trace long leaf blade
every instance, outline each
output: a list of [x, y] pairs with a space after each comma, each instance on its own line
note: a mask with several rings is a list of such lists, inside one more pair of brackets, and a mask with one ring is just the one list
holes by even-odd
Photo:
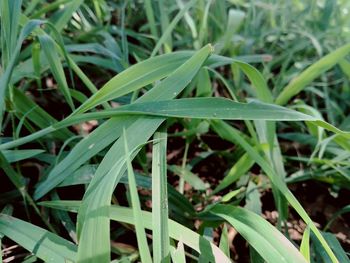
[[13, 217], [4, 214], [0, 214], [0, 233], [8, 237], [14, 241], [46, 262], [75, 262], [76, 258], [76, 253], [77, 247], [72, 243], [48, 231], [34, 225]]

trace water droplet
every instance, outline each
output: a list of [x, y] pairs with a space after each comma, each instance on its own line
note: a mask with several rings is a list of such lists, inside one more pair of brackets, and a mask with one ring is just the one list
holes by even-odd
[[92, 149], [93, 148], [95, 144], [91, 144], [88, 148], [88, 149]]
[[213, 113], [213, 117], [217, 117], [217, 113]]

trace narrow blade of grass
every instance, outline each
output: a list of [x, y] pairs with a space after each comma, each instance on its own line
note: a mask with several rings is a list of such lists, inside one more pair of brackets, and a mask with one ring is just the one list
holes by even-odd
[[8, 215], [0, 214], [0, 232], [18, 244], [34, 254], [45, 262], [76, 262], [76, 255], [77, 247], [72, 243], [48, 231], [34, 225]]
[[176, 55], [172, 54], [159, 56], [146, 60], [130, 67], [110, 80], [95, 94], [86, 101], [74, 114], [84, 112], [102, 103], [122, 96], [145, 86], [157, 80], [159, 80], [167, 76], [184, 62], [188, 55], [183, 53], [180, 53]]
[[60, 11], [59, 15], [53, 16], [56, 19], [51, 20], [58, 32], [62, 31], [63, 29], [68, 23], [72, 16], [77, 10], [84, 2], [84, 0], [76, 0], [72, 1], [67, 1], [69, 2], [65, 5], [63, 10], [58, 10], [59, 13]]
[[178, 248], [171, 247], [170, 250], [172, 262], [177, 263], [186, 263], [186, 260], [184, 246], [182, 241], [179, 241], [177, 247]]
[[23, 160], [30, 158], [32, 158], [37, 155], [44, 152], [44, 150], [36, 149], [29, 149], [27, 150], [15, 150], [3, 151], [2, 153], [9, 163], [15, 162]]
[[58, 86], [72, 110], [74, 110], [74, 105], [68, 86], [65, 75], [64, 73], [62, 64], [60, 62], [59, 56], [56, 49], [53, 39], [46, 34], [43, 34], [38, 37], [41, 47], [43, 50], [46, 56], [50, 66], [52, 74], [57, 82]]
[[[170, 237], [176, 240], [181, 241], [187, 246], [195, 250], [200, 253], [205, 243], [205, 248], [209, 250], [214, 256], [214, 262], [231, 263], [230, 259], [215, 245], [204, 238], [195, 232], [184, 226], [174, 221], [175, 220], [168, 219], [169, 233]], [[110, 219], [120, 222], [131, 224], [135, 224], [135, 220], [132, 209], [124, 207], [116, 206], [109, 206], [109, 213]], [[56, 209], [60, 209], [72, 212], [77, 212], [79, 208], [82, 203], [81, 201], [64, 201], [48, 201], [40, 202], [40, 205]], [[152, 213], [144, 211], [142, 211], [142, 220], [145, 228], [152, 230]], [[204, 253], [209, 251], [203, 251]]]
[[191, 0], [181, 9], [173, 19], [166, 29], [164, 28], [162, 36], [161, 36], [151, 54], [151, 57], [155, 56], [160, 49], [163, 44], [167, 42], [172, 32], [177, 24], [180, 20], [186, 13], [196, 2], [198, 0]]
[[300, 247], [300, 253], [303, 255], [307, 262], [310, 262], [310, 228], [308, 227], [306, 227], [304, 231], [302, 241]]
[[151, 32], [154, 38], [157, 39], [158, 37], [158, 31], [156, 25], [155, 18], [153, 10], [152, 1], [150, 0], [145, 0], [144, 3], [146, 14], [148, 22], [150, 29]]
[[2, 113], [5, 105], [4, 105], [6, 90], [11, 80], [12, 74], [18, 57], [22, 46], [23, 41], [28, 37], [31, 32], [41, 24], [42, 24], [42, 21], [36, 20], [30, 20], [22, 29], [19, 38], [17, 39], [17, 43], [10, 58], [8, 63], [5, 68], [3, 73], [0, 78], [0, 131], [1, 129], [2, 117]]
[[225, 219], [251, 244], [267, 262], [288, 262], [293, 263], [306, 262], [305, 258], [300, 253], [288, 239], [284, 236], [274, 227], [260, 216], [243, 208], [226, 205], [216, 205], [211, 210], [211, 212]]
[[130, 156], [125, 129], [123, 131], [123, 136], [125, 151], [125, 155], [127, 167], [128, 180], [129, 184], [129, 188], [133, 213], [135, 220], [135, 225], [138, 247], [140, 252], [141, 262], [152, 262], [152, 260], [147, 241], [146, 233], [143, 225], [142, 220], [140, 201], [138, 196], [137, 187], [133, 170], [131, 163]]
[[242, 137], [233, 129], [227, 124], [222, 121], [214, 121], [211, 123], [213, 128], [219, 135], [228, 140], [240, 144], [245, 150], [256, 162], [263, 170], [272, 182], [278, 189], [288, 201], [291, 206], [296, 210], [301, 217], [309, 226], [318, 239], [333, 262], [338, 262], [334, 254], [325, 240], [309, 216], [299, 202], [295, 197], [290, 191], [286, 185], [281, 179], [275, 172], [269, 163]]
[[243, 175], [248, 172], [255, 162], [254, 161], [248, 154], [244, 154], [235, 164], [229, 171], [222, 181], [219, 184], [213, 191], [212, 194], [213, 195], [221, 191], [229, 186], [233, 183], [237, 181]]
[[226, 256], [230, 258], [230, 249], [228, 237], [228, 230], [226, 224], [224, 224], [224, 228], [223, 226], [220, 239], [219, 247], [225, 254]]
[[154, 138], [152, 157], [152, 221], [153, 251], [153, 258], [154, 262], [169, 262], [169, 245], [170, 247], [168, 229], [168, 205], [167, 182], [167, 168], [166, 157], [167, 137], [167, 133], [165, 127], [161, 127], [158, 132], [155, 133]]
[[290, 99], [301, 91], [316, 78], [324, 72], [328, 70], [344, 58], [350, 51], [350, 44], [346, 44], [330, 53], [319, 60], [310, 66], [290, 82], [283, 90], [279, 95], [276, 100], [276, 104], [282, 105], [286, 104]]

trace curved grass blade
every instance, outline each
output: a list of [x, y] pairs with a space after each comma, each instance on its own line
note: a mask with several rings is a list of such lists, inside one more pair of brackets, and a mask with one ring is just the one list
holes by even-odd
[[316, 121], [318, 118], [276, 105], [257, 102], [243, 103], [235, 102], [231, 100], [222, 98], [186, 98], [184, 99], [161, 101], [139, 102], [116, 108], [112, 110], [108, 110], [92, 113], [85, 114], [85, 116], [91, 116], [85, 119], [84, 114], [79, 115], [68, 118], [60, 123], [66, 125], [65, 122], [70, 122], [73, 118], [81, 119], [80, 121], [91, 119], [99, 119], [102, 117], [108, 118], [120, 115], [147, 115], [163, 117], [210, 119], [239, 120], [267, 120], [290, 121], [304, 120], [307, 121]]
[[[200, 253], [201, 251], [201, 242], [206, 244], [208, 249], [213, 253], [215, 262], [226, 263], [231, 263], [230, 259], [216, 246], [212, 243], [206, 240], [195, 232], [184, 226], [168, 218], [169, 236], [174, 239], [180, 241], [184, 244]], [[132, 224], [135, 224], [135, 221], [132, 210], [133, 209], [119, 206], [109, 206], [109, 215], [111, 219], [120, 222]], [[82, 203], [81, 201], [64, 201], [48, 201], [40, 202], [40, 205], [56, 209], [60, 209], [72, 212], [77, 212], [79, 208]], [[150, 212], [142, 211], [142, 215], [144, 227], [152, 230], [152, 215]]]
[[42, 21], [38, 20], [29, 20], [22, 29], [13, 52], [4, 72], [1, 76], [0, 79], [0, 125], [1, 127], [2, 117], [2, 113], [4, 106], [4, 102], [5, 98], [6, 90], [10, 82], [11, 78], [15, 65], [17, 59], [19, 55], [22, 45], [23, 41], [31, 34], [33, 30], [43, 23]]
[[76, 0], [72, 1], [66, 1], [69, 2], [63, 9], [63, 12], [62, 10], [58, 10], [56, 14], [51, 17], [55, 17], [52, 19], [51, 20], [55, 27], [58, 32], [62, 31], [63, 29], [68, 23], [72, 16], [80, 6], [81, 5], [84, 3], [84, 0]]
[[[186, 218], [187, 217], [195, 217], [195, 212], [191, 203], [172, 186], [169, 184], [167, 184], [168, 200], [169, 205], [169, 209], [174, 213]], [[89, 184], [96, 171], [97, 166], [93, 165], [84, 165], [73, 173], [72, 175], [68, 177], [60, 184], [57, 186], [60, 187], [83, 184]], [[142, 175], [135, 173], [136, 180], [137, 186], [148, 189], [152, 189], [152, 177]], [[125, 173], [120, 180], [120, 183], [128, 184], [128, 179]]]
[[117, 117], [105, 122], [90, 134], [78, 143], [62, 161], [55, 166], [44, 181], [38, 183], [34, 195], [34, 199], [38, 199], [40, 198], [52, 189], [92, 157], [105, 148], [118, 138], [122, 133], [123, 127], [118, 124], [123, 123], [124, 127], [128, 127], [137, 119], [136, 117], [122, 118]]
[[314, 233], [320, 242], [331, 259], [332, 262], [338, 262], [334, 254], [325, 240], [309, 216], [299, 202], [288, 188], [284, 181], [278, 176], [268, 161], [267, 161], [240, 135], [229, 125], [222, 121], [212, 121], [211, 124], [212, 128], [223, 138], [230, 141], [237, 143], [243, 148], [251, 158], [255, 160], [258, 165], [259, 165], [269, 178], [274, 185], [283, 195], [287, 199], [289, 203], [297, 212]]
[[324, 231], [326, 231], [337, 218], [338, 217], [345, 213], [349, 213], [350, 211], [350, 205], [347, 205], [345, 206], [333, 214], [331, 218], [328, 222], [326, 226], [324, 227]]
[[252, 166], [253, 166], [255, 162], [248, 154], [244, 154], [235, 164], [230, 170], [224, 178], [214, 190], [213, 189], [212, 195], [213, 195], [221, 191], [230, 185], [238, 180], [242, 176], [249, 171]]
[[344, 58], [350, 51], [350, 44], [346, 44], [330, 53], [319, 60], [310, 66], [288, 84], [279, 95], [276, 100], [276, 104], [283, 105], [287, 103], [290, 99], [301, 91], [317, 77], [324, 72], [328, 70]]
[[186, 13], [196, 2], [198, 0], [191, 0], [186, 4], [174, 18], [165, 30], [160, 38], [157, 43], [151, 54], [151, 57], [155, 56], [163, 44], [168, 41], [169, 37], [171, 33], [174, 29], [176, 25], [180, 20]]
[[43, 34], [38, 36], [39, 41], [42, 48], [50, 65], [51, 71], [54, 77], [57, 82], [59, 88], [62, 92], [64, 96], [72, 110], [74, 110], [74, 105], [68, 86], [65, 75], [64, 73], [62, 64], [60, 62], [59, 56], [56, 50], [56, 48], [53, 39], [46, 34]]
[[169, 54], [155, 57], [136, 64], [130, 67], [119, 74], [106, 83], [100, 90], [91, 97], [82, 105], [78, 108], [74, 114], [82, 113], [104, 102], [117, 98], [141, 88], [157, 80], [159, 80], [167, 76], [182, 64], [190, 56], [185, 52], [181, 52], [174, 54]]
[[296, 263], [307, 262], [302, 255], [290, 241], [273, 226], [261, 217], [258, 215], [245, 209], [228, 205], [216, 205], [209, 210], [214, 214], [221, 217], [230, 223], [267, 262], [281, 262]]
[[[151, 103], [137, 103], [125, 106], [109, 111], [105, 111], [83, 114], [69, 117], [59, 123], [53, 125], [32, 135], [27, 136], [13, 142], [10, 142], [0, 146], [0, 150], [11, 148], [41, 137], [52, 132], [79, 122], [95, 119], [113, 117], [130, 114], [137, 115], [149, 115], [165, 117], [181, 117], [211, 119], [234, 119], [238, 120], [242, 119], [263, 120], [278, 120], [282, 121], [303, 120], [308, 121], [312, 124], [326, 129], [346, 138], [350, 138], [349, 132], [345, 132], [340, 130], [328, 123], [311, 116], [275, 105], [252, 102], [245, 104], [234, 102], [226, 99], [218, 98], [196, 98], [192, 99], [183, 99], [172, 101], [162, 101]], [[260, 113], [269, 113], [269, 116]], [[179, 109], [173, 107], [184, 107]], [[142, 101], [143, 96], [139, 101]], [[107, 121], [112, 122], [113, 120]], [[151, 91], [144, 96], [150, 93]]]
[[46, 230], [16, 218], [4, 214], [0, 214], [0, 233], [1, 233], [11, 239], [18, 244], [34, 254], [38, 257], [46, 262], [76, 262], [76, 255], [77, 247], [72, 243]]
[[[19, 118], [25, 115], [27, 119], [34, 123], [38, 128], [44, 129], [49, 126], [57, 122], [58, 121], [54, 118], [43, 109], [24, 94], [21, 90], [17, 89], [13, 89], [13, 101], [12, 99], [14, 109], [17, 116]], [[74, 136], [73, 132], [69, 131], [69, 129], [63, 129], [53, 133], [52, 136], [59, 139], [64, 141], [73, 136]]]
[[146, 234], [142, 221], [141, 208], [140, 201], [138, 195], [136, 182], [134, 173], [130, 158], [130, 154], [128, 146], [126, 134], [124, 128], [123, 135], [125, 155], [127, 167], [128, 180], [129, 184], [129, 188], [133, 213], [133, 217], [135, 218], [135, 226], [138, 246], [140, 254], [141, 260], [143, 262], [152, 262], [151, 255], [148, 246]]

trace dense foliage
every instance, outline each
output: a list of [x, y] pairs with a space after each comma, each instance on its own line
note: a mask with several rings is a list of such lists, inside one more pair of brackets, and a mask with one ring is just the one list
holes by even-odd
[[1, 34], [0, 105], [0, 177], [0, 240], [3, 262], [33, 262], [39, 260], [51, 262], [337, 262], [349, 262], [347, 251], [350, 247], [349, 205], [350, 175], [350, 67], [350, 2], [343, 0], [276, 1], [206, 0], [128, 0], [120, 1], [98, 0], [87, 1], [81, 0], [0, 0]]

